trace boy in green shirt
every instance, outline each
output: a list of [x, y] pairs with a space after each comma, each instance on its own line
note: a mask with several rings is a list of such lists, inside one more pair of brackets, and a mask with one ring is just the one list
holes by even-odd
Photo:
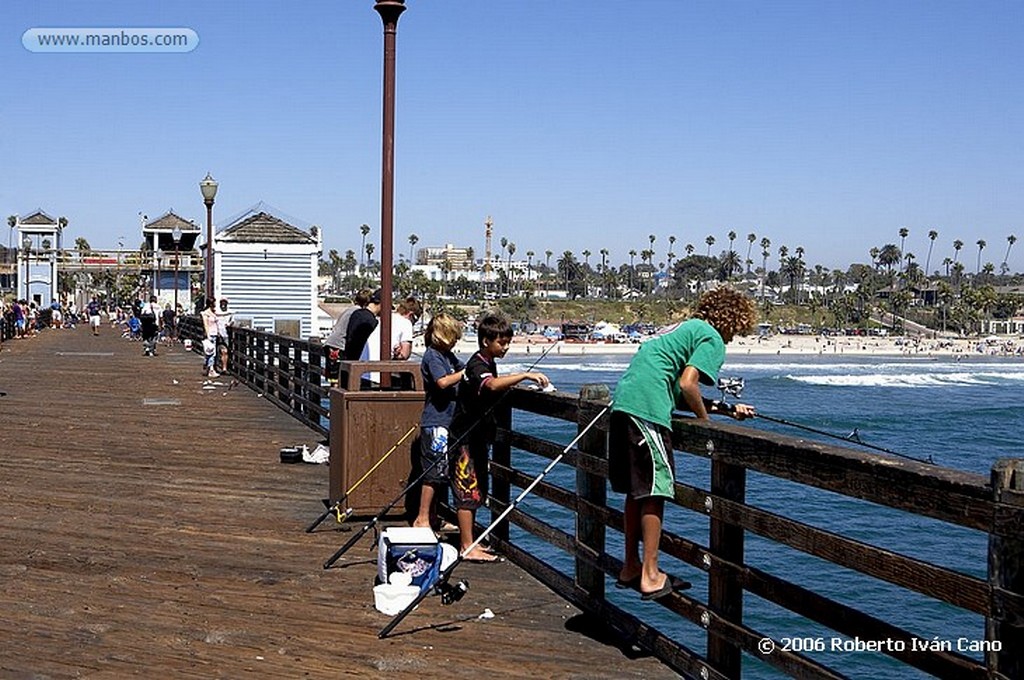
[[[671, 441], [671, 413], [676, 408], [689, 409], [700, 419], [707, 419], [709, 410], [741, 420], [755, 415], [754, 408], [740, 403], [728, 410], [719, 410], [701, 396], [700, 383], [715, 385], [725, 357], [725, 345], [737, 334], [750, 333], [756, 320], [756, 309], [751, 299], [731, 289], [722, 288], [706, 293], [699, 299], [692, 318], [665, 334], [644, 343], [637, 352], [615, 390], [612, 409], [609, 457], [609, 479], [614, 491], [626, 494], [624, 517], [625, 558], [616, 586], [639, 589], [643, 600], [653, 600], [690, 586], [687, 582], [671, 578], [657, 567], [665, 498], [674, 496], [673, 453]], [[641, 539], [644, 545], [642, 561], [638, 550]]]

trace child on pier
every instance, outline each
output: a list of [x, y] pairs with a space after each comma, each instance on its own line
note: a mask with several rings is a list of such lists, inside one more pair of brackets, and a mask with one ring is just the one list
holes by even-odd
[[420, 423], [420, 460], [424, 476], [418, 514], [413, 523], [413, 527], [430, 527], [436, 531], [439, 527], [436, 511], [438, 497], [447, 490], [448, 478], [447, 454], [450, 428], [455, 411], [459, 384], [463, 380], [465, 366], [452, 351], [463, 331], [461, 322], [446, 313], [441, 313], [434, 316], [427, 325], [424, 338], [427, 347], [422, 357], [421, 366], [425, 394], [423, 411]]
[[[652, 600], [689, 587], [689, 583], [671, 577], [658, 568], [658, 557], [665, 498], [674, 498], [674, 478], [671, 427], [672, 411], [677, 408], [691, 410], [698, 419], [707, 419], [710, 405], [713, 412], [720, 412], [700, 393], [700, 383], [714, 385], [725, 358], [725, 346], [736, 335], [751, 332], [757, 312], [751, 299], [729, 288], [720, 288], [701, 295], [691, 319], [672, 330], [642, 344], [615, 389], [610, 423], [609, 478], [613, 491], [626, 494], [624, 517], [625, 552], [623, 566], [616, 583], [617, 587], [638, 589], [643, 600]], [[754, 408], [738, 403], [732, 409], [720, 411], [739, 420], [754, 416]], [[643, 556], [641, 561], [639, 545], [643, 541]]]
[[451, 481], [456, 504], [461, 546], [460, 550], [468, 562], [494, 562], [500, 559], [478, 545], [472, 552], [466, 552], [473, 542], [473, 527], [476, 509], [485, 501], [488, 489], [488, 454], [495, 437], [496, 425], [494, 408], [502, 393], [526, 379], [546, 387], [550, 380], [542, 373], [533, 371], [517, 373], [499, 377], [495, 360], [504, 356], [508, 350], [513, 334], [511, 324], [506, 316], [492, 313], [483, 317], [478, 324], [478, 350], [466, 364], [464, 384], [460, 386], [458, 404], [452, 426], [453, 441], [458, 442], [458, 448], [451, 472]]

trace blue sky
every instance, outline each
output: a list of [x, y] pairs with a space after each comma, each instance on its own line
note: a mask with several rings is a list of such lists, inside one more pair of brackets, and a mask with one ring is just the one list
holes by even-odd
[[[670, 234], [680, 255], [688, 242], [704, 253], [708, 234], [716, 238], [713, 255], [727, 247], [727, 231], [735, 230], [744, 256], [748, 232], [771, 238], [774, 260], [779, 246], [804, 247], [806, 262], [832, 268], [867, 259], [870, 247], [899, 242], [899, 227], [911, 229], [906, 247], [923, 267], [931, 228], [939, 231], [930, 269], [951, 255], [954, 238], [966, 242], [960, 258], [973, 272], [979, 239], [987, 240], [982, 262], [1002, 263], [1010, 233], [1024, 237], [1024, 40], [1024, 2], [691, 2], [680, 0], [557, 2], [534, 0], [408, 0], [398, 31], [395, 253], [408, 253], [408, 234], [418, 234], [420, 247], [450, 242], [484, 251], [484, 218], [493, 216], [495, 238], [516, 242], [517, 254], [608, 249], [615, 264], [655, 241], [656, 261], [664, 261]], [[220, 183], [215, 223], [263, 200], [304, 224], [323, 225], [326, 249], [359, 249], [362, 222], [379, 243], [382, 33], [372, 0], [99, 2], [41, 1], [0, 6], [0, 72], [6, 95], [0, 99], [0, 212], [4, 216], [40, 208], [69, 218], [68, 238], [84, 236], [97, 248], [138, 242], [138, 212], [154, 217], [171, 208], [183, 216], [206, 222], [197, 183], [209, 170]], [[22, 34], [32, 27], [189, 27], [199, 35], [198, 49], [180, 54], [38, 54], [22, 47]], [[1008, 259], [1012, 271], [1024, 271], [1024, 243]]]

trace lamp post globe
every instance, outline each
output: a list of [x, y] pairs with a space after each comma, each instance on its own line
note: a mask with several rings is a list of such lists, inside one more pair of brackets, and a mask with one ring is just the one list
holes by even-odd
[[219, 184], [208, 171], [206, 177], [198, 184], [207, 210], [207, 217], [205, 277], [206, 296], [214, 297], [213, 262], [213, 255], [212, 238], [213, 234], [212, 223], [212, 211]]

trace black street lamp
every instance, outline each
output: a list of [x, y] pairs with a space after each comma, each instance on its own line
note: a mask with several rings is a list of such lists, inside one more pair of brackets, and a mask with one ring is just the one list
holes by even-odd
[[213, 236], [212, 221], [212, 211], [216, 194], [219, 186], [217, 182], [208, 171], [207, 175], [199, 184], [200, 188], [207, 211], [206, 253], [205, 272], [205, 281], [207, 300], [214, 296], [213, 257], [213, 249], [212, 240]]

